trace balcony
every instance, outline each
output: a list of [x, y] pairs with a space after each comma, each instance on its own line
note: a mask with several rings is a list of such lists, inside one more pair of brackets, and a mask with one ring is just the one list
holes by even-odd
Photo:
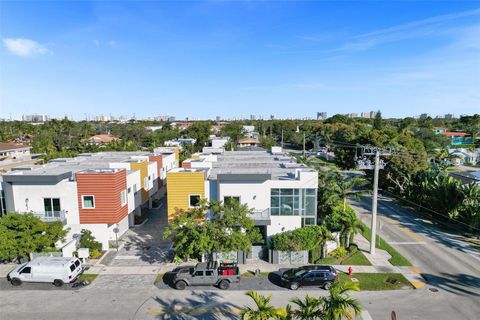
[[64, 223], [62, 224], [66, 224], [66, 213], [65, 209], [60, 211], [37, 211], [33, 213], [35, 217], [36, 217], [45, 222], [56, 222], [58, 221]]
[[268, 209], [260, 210], [256, 210], [249, 216], [255, 221], [255, 225], [269, 225], [271, 224], [270, 213], [270, 208], [266, 208]]

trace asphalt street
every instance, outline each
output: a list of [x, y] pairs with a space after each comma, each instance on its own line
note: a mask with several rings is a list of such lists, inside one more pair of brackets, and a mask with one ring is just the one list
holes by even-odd
[[[474, 320], [479, 319], [480, 309], [480, 260], [479, 253], [460, 241], [457, 235], [436, 230], [429, 223], [417, 218], [387, 199], [381, 199], [379, 208], [380, 216], [380, 235], [413, 263], [427, 280], [427, 285], [419, 289], [375, 292], [356, 292], [352, 294], [354, 298], [358, 299], [366, 312], [361, 319], [389, 319], [393, 309], [396, 313], [397, 319]], [[227, 319], [238, 318], [239, 309], [251, 302], [242, 289], [224, 291], [207, 289], [178, 291], [162, 285], [154, 286], [152, 275], [105, 276], [100, 275], [90, 286], [75, 290], [56, 289], [42, 290], [35, 285], [12, 289], [8, 286], [0, 285], [0, 319], [94, 319]], [[294, 297], [302, 297], [306, 295], [317, 296], [328, 294], [323, 290], [271, 290], [269, 286], [259, 287], [261, 294], [272, 295], [272, 304], [283, 307]], [[352, 203], [361, 214], [361, 218], [368, 224], [370, 216], [370, 200], [366, 198], [361, 201]]]
[[[429, 291], [435, 294], [441, 294], [445, 297], [442, 301], [442, 307], [447, 306], [456, 312], [455, 319], [478, 319], [480, 312], [480, 252], [460, 240], [461, 236], [457, 234], [440, 230], [430, 222], [415, 215], [408, 209], [400, 206], [388, 198], [380, 197], [379, 202], [378, 233], [413, 264], [416, 270], [425, 278], [427, 285], [415, 291]], [[362, 220], [369, 226], [371, 222], [371, 197], [364, 197], [358, 201], [351, 201], [352, 206], [359, 212]], [[439, 312], [438, 316], [443, 316]]]

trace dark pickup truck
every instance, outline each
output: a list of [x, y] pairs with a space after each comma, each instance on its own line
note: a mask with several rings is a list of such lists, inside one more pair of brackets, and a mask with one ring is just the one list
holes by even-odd
[[194, 267], [185, 267], [178, 270], [175, 274], [173, 280], [174, 287], [179, 290], [183, 290], [188, 286], [215, 285], [224, 290], [229, 288], [232, 283], [240, 281], [239, 269], [235, 263], [220, 263], [216, 262], [205, 262], [199, 263]]

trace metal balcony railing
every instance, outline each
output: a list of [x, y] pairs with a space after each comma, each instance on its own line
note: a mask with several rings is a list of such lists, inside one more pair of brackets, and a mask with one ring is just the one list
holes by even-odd
[[38, 211], [34, 212], [34, 216], [38, 217], [40, 219], [45, 222], [54, 222], [58, 221], [66, 223], [66, 213], [65, 209], [60, 211]]
[[270, 218], [270, 208], [266, 208], [268, 209], [261, 210], [257, 210], [252, 213], [251, 216], [254, 220], [269, 220]]

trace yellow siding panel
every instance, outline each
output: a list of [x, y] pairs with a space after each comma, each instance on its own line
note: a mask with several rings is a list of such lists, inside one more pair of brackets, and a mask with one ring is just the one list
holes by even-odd
[[148, 175], [148, 161], [144, 160], [146, 161], [136, 162], [131, 162], [130, 165], [132, 170], [139, 170], [140, 172], [140, 184], [139, 184], [141, 192], [142, 204], [146, 202], [148, 199], [149, 195], [148, 190], [145, 189], [144, 184], [144, 179], [149, 176]]
[[189, 195], [198, 194], [202, 200], [205, 199], [205, 172], [171, 172], [167, 174], [167, 194], [168, 216], [169, 221], [174, 218], [175, 214], [178, 209], [189, 210]]

